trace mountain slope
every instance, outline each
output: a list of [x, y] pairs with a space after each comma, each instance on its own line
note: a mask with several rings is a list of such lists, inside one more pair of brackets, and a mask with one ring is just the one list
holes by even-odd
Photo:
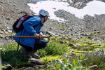
[[[47, 21], [47, 23], [43, 29], [43, 30], [53, 32], [51, 33], [58, 34], [69, 34], [73, 35], [78, 34], [80, 35], [80, 33], [91, 32], [91, 31], [104, 30], [105, 28], [105, 16], [104, 14], [92, 16], [87, 15], [83, 18], [82, 19], [77, 17], [73, 14], [67, 11], [65, 11], [61, 9], [60, 10], [56, 10], [54, 13], [56, 16], [61, 18], [62, 19], [68, 20], [64, 22], [59, 22], [56, 20], [51, 20]], [[28, 0], [21, 0], [23, 1], [19, 0], [18, 1], [16, 0], [0, 0], [0, 11], [1, 9], [0, 16], [1, 14], [0, 19], [0, 36], [5, 36], [9, 32], [14, 21], [23, 13], [20, 12], [24, 11], [28, 11], [26, 12], [31, 13], [29, 7], [28, 8], [27, 3], [30, 1]], [[78, 5], [75, 3], [83, 3], [81, 4], [85, 5], [78, 9], [84, 8], [85, 7], [87, 3], [92, 2], [92, 0], [71, 0], [71, 3], [70, 0], [67, 0], [67, 1], [69, 4], [71, 6], [70, 4], [74, 4], [73, 5], [72, 7], [77, 8], [79, 7], [77, 5], [76, 7], [74, 6], [75, 4]], [[63, 0], [60, 1], [66, 2], [66, 0], [65, 1]], [[54, 9], [56, 9], [55, 7]]]

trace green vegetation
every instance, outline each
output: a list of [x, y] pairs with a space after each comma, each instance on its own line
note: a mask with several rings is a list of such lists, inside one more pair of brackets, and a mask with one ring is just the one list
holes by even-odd
[[17, 51], [17, 44], [15, 43], [10, 43], [10, 44], [2, 46], [1, 54], [2, 60], [4, 64], [9, 64], [7, 63], [11, 64], [11, 65], [16, 67], [26, 64], [26, 60], [28, 59], [24, 58], [26, 59], [21, 59], [23, 58], [23, 54], [22, 56], [21, 51]]
[[[105, 56], [104, 52], [105, 54], [104, 48], [105, 50], [105, 44], [101, 42], [97, 42], [90, 39], [91, 38], [83, 37], [79, 39], [71, 39], [70, 36], [61, 36], [59, 37], [51, 37], [47, 47], [43, 49], [38, 50], [37, 52], [41, 57], [40, 59], [44, 61], [47, 66], [46, 65], [41, 67], [40, 66], [40, 70], [96, 70], [94, 69], [99, 70], [104, 70], [105, 68]], [[27, 65], [31, 63], [27, 62], [27, 58], [23, 58], [23, 56], [21, 52], [21, 50], [17, 51], [17, 44], [15, 43], [10, 43], [10, 44], [2, 46], [0, 47], [2, 48], [1, 53], [3, 64], [9, 63], [10, 64], [14, 67], [17, 68], [21, 67], [27, 64]]]

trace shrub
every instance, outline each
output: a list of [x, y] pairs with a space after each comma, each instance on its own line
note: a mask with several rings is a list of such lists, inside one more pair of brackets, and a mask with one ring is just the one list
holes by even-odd
[[65, 45], [53, 42], [52, 42], [49, 44], [48, 45], [45, 49], [45, 50], [47, 53], [47, 55], [61, 55], [68, 50], [67, 46]]
[[41, 56], [39, 57], [43, 57], [47, 55], [47, 52], [43, 49], [38, 50], [37, 53]]
[[101, 70], [105, 68], [105, 53], [104, 55], [105, 51], [101, 50], [98, 51], [93, 52], [89, 53], [86, 53], [85, 55], [85, 59], [82, 63], [83, 65], [88, 66], [97, 65], [99, 67], [97, 68], [101, 68], [98, 70]]
[[27, 58], [23, 59], [23, 56], [20, 51], [17, 51], [17, 44], [15, 43], [11, 43], [3, 46], [2, 47], [1, 55], [3, 64], [5, 63], [9, 64], [8, 63], [15, 67], [21, 66], [23, 64], [27, 64], [26, 60], [27, 62]]

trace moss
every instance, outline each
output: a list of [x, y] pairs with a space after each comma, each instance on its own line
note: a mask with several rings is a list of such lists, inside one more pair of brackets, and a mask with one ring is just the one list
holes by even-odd
[[60, 59], [60, 56], [58, 55], [56, 56], [46, 56], [41, 58], [41, 60], [42, 60], [47, 63], [54, 60]]

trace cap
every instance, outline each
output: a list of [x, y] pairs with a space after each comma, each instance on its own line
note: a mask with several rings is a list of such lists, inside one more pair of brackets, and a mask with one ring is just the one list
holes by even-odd
[[46, 16], [50, 17], [49, 16], [49, 15], [48, 11], [44, 10], [45, 9], [41, 9], [39, 12], [39, 15]]

